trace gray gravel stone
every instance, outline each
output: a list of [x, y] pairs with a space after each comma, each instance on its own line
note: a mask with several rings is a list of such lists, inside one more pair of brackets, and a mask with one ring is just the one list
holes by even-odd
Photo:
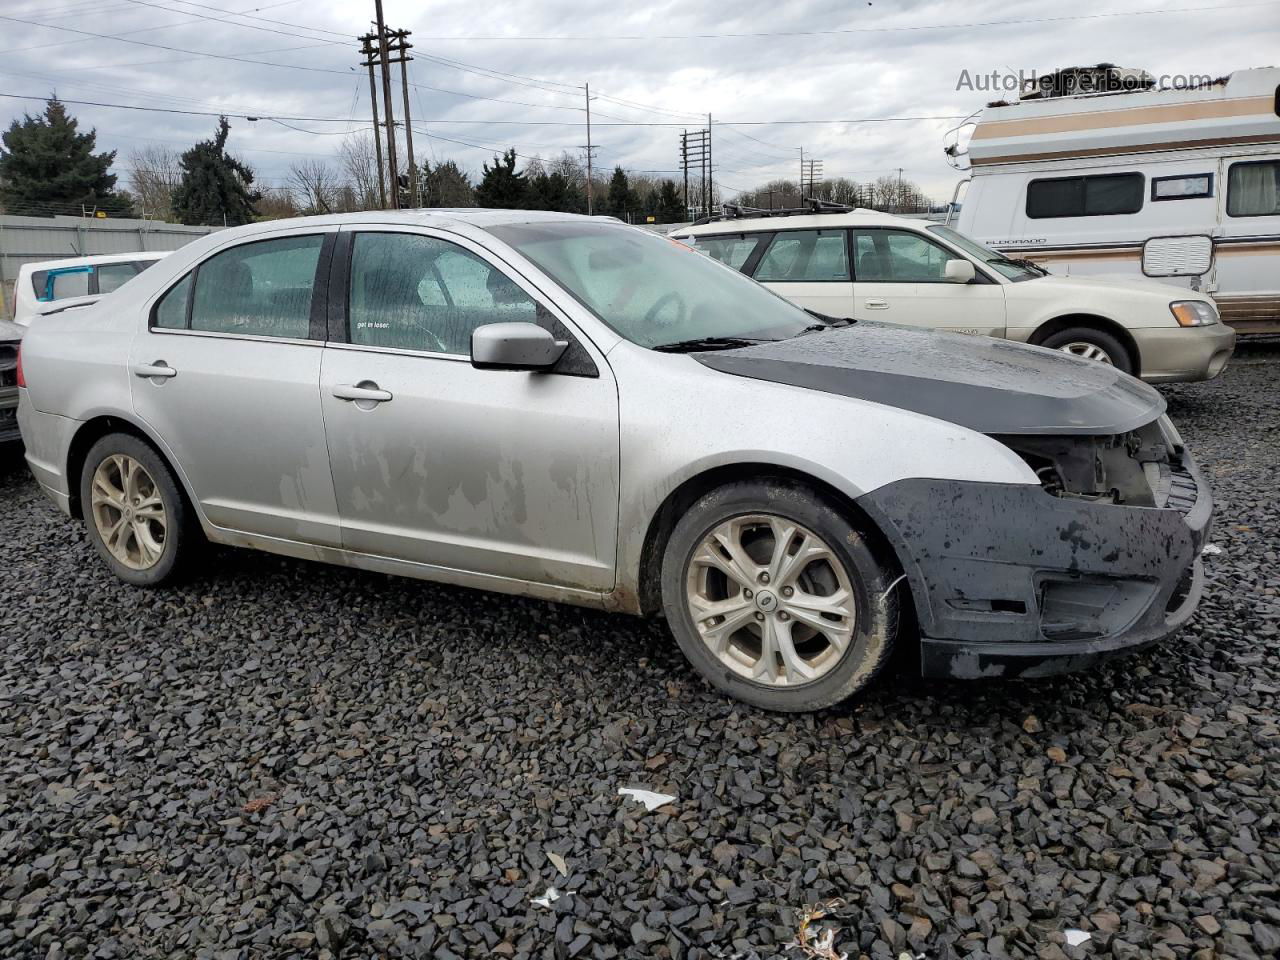
[[[803, 905], [843, 898], [816, 926], [837, 929], [836, 948], [878, 959], [918, 950], [931, 959], [1081, 957], [1061, 936], [1066, 927], [1091, 932], [1090, 955], [1120, 957], [1271, 957], [1280, 953], [1280, 722], [1280, 343], [1245, 345], [1222, 380], [1164, 388], [1172, 415], [1214, 484], [1218, 506], [1207, 593], [1193, 624], [1163, 645], [1085, 674], [1035, 682], [922, 683], [903, 668], [848, 706], [813, 716], [766, 715], [715, 696], [692, 674], [661, 624], [236, 551], [213, 550], [203, 571], [183, 587], [141, 592], [113, 581], [74, 525], [52, 511], [10, 451], [0, 466], [0, 828], [0, 957], [247, 959], [251, 957], [787, 958]], [[616, 796], [619, 786], [643, 786], [679, 797], [652, 814]], [[552, 884], [564, 894], [546, 911], [530, 903]], [[564, 857], [570, 876], [561, 877], [546, 853]]]

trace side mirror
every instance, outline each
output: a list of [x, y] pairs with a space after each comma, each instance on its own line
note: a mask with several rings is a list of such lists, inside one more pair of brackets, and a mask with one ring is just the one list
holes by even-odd
[[471, 340], [471, 362], [473, 367], [480, 369], [539, 371], [549, 370], [560, 359], [568, 345], [566, 341], [556, 340], [550, 332], [533, 322], [499, 322], [480, 326], [473, 330]]
[[947, 282], [963, 284], [968, 283], [975, 278], [976, 272], [973, 263], [964, 259], [951, 259], [946, 262], [944, 272], [944, 278]]

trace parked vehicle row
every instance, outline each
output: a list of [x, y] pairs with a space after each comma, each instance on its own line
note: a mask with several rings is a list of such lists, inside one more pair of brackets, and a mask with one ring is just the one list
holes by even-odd
[[219, 232], [189, 244], [97, 304], [44, 317], [27, 332], [19, 359], [20, 417], [29, 466], [60, 510], [83, 521], [103, 562], [125, 582], [154, 587], [175, 577], [206, 540], [369, 569], [640, 614], [663, 614], [691, 664], [719, 689], [762, 707], [799, 711], [834, 704], [868, 684], [898, 644], [918, 645], [924, 673], [941, 676], [1046, 675], [1161, 639], [1192, 615], [1204, 582], [1199, 557], [1211, 513], [1210, 494], [1154, 389], [1110, 366], [1002, 340], [816, 316], [683, 244], [607, 220], [522, 211], [363, 213], [267, 223]]
[[140, 251], [132, 253], [94, 255], [28, 263], [20, 267], [15, 287], [15, 323], [26, 326], [36, 317], [49, 312], [86, 305], [117, 289], [167, 255], [168, 251]]
[[1195, 88], [1160, 88], [1148, 73], [1104, 65], [1057, 71], [1015, 100], [993, 102], [954, 134], [971, 133], [967, 142], [952, 142], [947, 151], [966, 172], [957, 228], [1009, 257], [1028, 257], [1058, 274], [1155, 278], [1213, 296], [1225, 320], [1241, 333], [1280, 333], [1280, 67], [1242, 70]]
[[1203, 294], [1158, 283], [1053, 276], [1033, 263], [1003, 256], [945, 225], [864, 210], [817, 206], [811, 211], [753, 211], [678, 230], [672, 236], [758, 280], [800, 306], [830, 316], [875, 319], [911, 326], [999, 337], [1065, 351], [1110, 365], [1152, 382], [1209, 380], [1223, 371], [1234, 349], [1235, 331], [1220, 323], [1213, 301]]

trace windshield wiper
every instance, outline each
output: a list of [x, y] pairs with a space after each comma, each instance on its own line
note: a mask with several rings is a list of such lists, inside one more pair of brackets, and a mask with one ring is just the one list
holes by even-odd
[[856, 318], [847, 317], [835, 318], [806, 309], [806, 312], [815, 317], [821, 322], [807, 326], [801, 330], [800, 334], [819, 332], [826, 330], [850, 326], [858, 322]]
[[676, 341], [650, 347], [654, 351], [675, 353], [738, 348], [765, 342], [773, 342], [768, 340], [737, 337], [709, 336]]
[[1011, 258], [1000, 256], [986, 262], [991, 263], [1002, 263], [1011, 265], [1028, 270], [1033, 273], [1043, 276], [1049, 275], [1047, 270], [1034, 262], [1024, 258]]

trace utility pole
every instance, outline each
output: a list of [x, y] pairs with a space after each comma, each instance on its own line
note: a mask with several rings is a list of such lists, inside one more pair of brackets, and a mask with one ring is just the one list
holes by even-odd
[[714, 194], [714, 185], [712, 159], [712, 117], [710, 111], [707, 116], [708, 121], [706, 139], [706, 173], [707, 191], [705, 208], [709, 216], [711, 203]]
[[584, 85], [586, 104], [586, 135], [587, 143], [586, 147], [587, 161], [587, 195], [588, 215], [593, 215], [593, 151], [591, 139], [590, 96], [589, 82]]
[[365, 56], [364, 64], [368, 66], [374, 143], [376, 156], [380, 208], [386, 209], [387, 199], [377, 96], [374, 71], [375, 61], [375, 53], [372, 43], [374, 38], [371, 33], [359, 38], [362, 42], [361, 53]]
[[375, 0], [376, 22], [378, 37], [383, 94], [383, 102], [386, 127], [391, 209], [399, 209], [399, 194], [398, 167], [396, 151], [395, 128], [391, 98], [391, 86], [388, 38], [383, 13], [382, 0]]
[[688, 175], [687, 148], [688, 132], [686, 128], [681, 135], [681, 153], [683, 176], [683, 193], [684, 213], [687, 218], [689, 216], [688, 189]]
[[902, 191], [902, 180], [903, 168], [898, 168], [897, 204], [897, 212], [901, 212], [904, 205]]
[[709, 180], [711, 156], [710, 145], [710, 129], [705, 129], [690, 133], [686, 130], [681, 134], [680, 157], [684, 180], [686, 209], [689, 210], [689, 167], [697, 166], [702, 178], [700, 191], [701, 211], [703, 216], [710, 214], [710, 184]]
[[803, 146], [799, 148], [800, 160], [800, 172], [798, 184], [798, 194], [801, 205], [803, 204], [804, 190], [804, 175], [805, 167]]
[[409, 184], [409, 207], [419, 206], [418, 181], [418, 173], [415, 161], [410, 113], [410, 100], [407, 76], [407, 62], [413, 58], [408, 56], [408, 51], [413, 46], [406, 41], [411, 31], [397, 30], [392, 33], [396, 40], [395, 52], [399, 55], [396, 61], [401, 65], [405, 134]]

